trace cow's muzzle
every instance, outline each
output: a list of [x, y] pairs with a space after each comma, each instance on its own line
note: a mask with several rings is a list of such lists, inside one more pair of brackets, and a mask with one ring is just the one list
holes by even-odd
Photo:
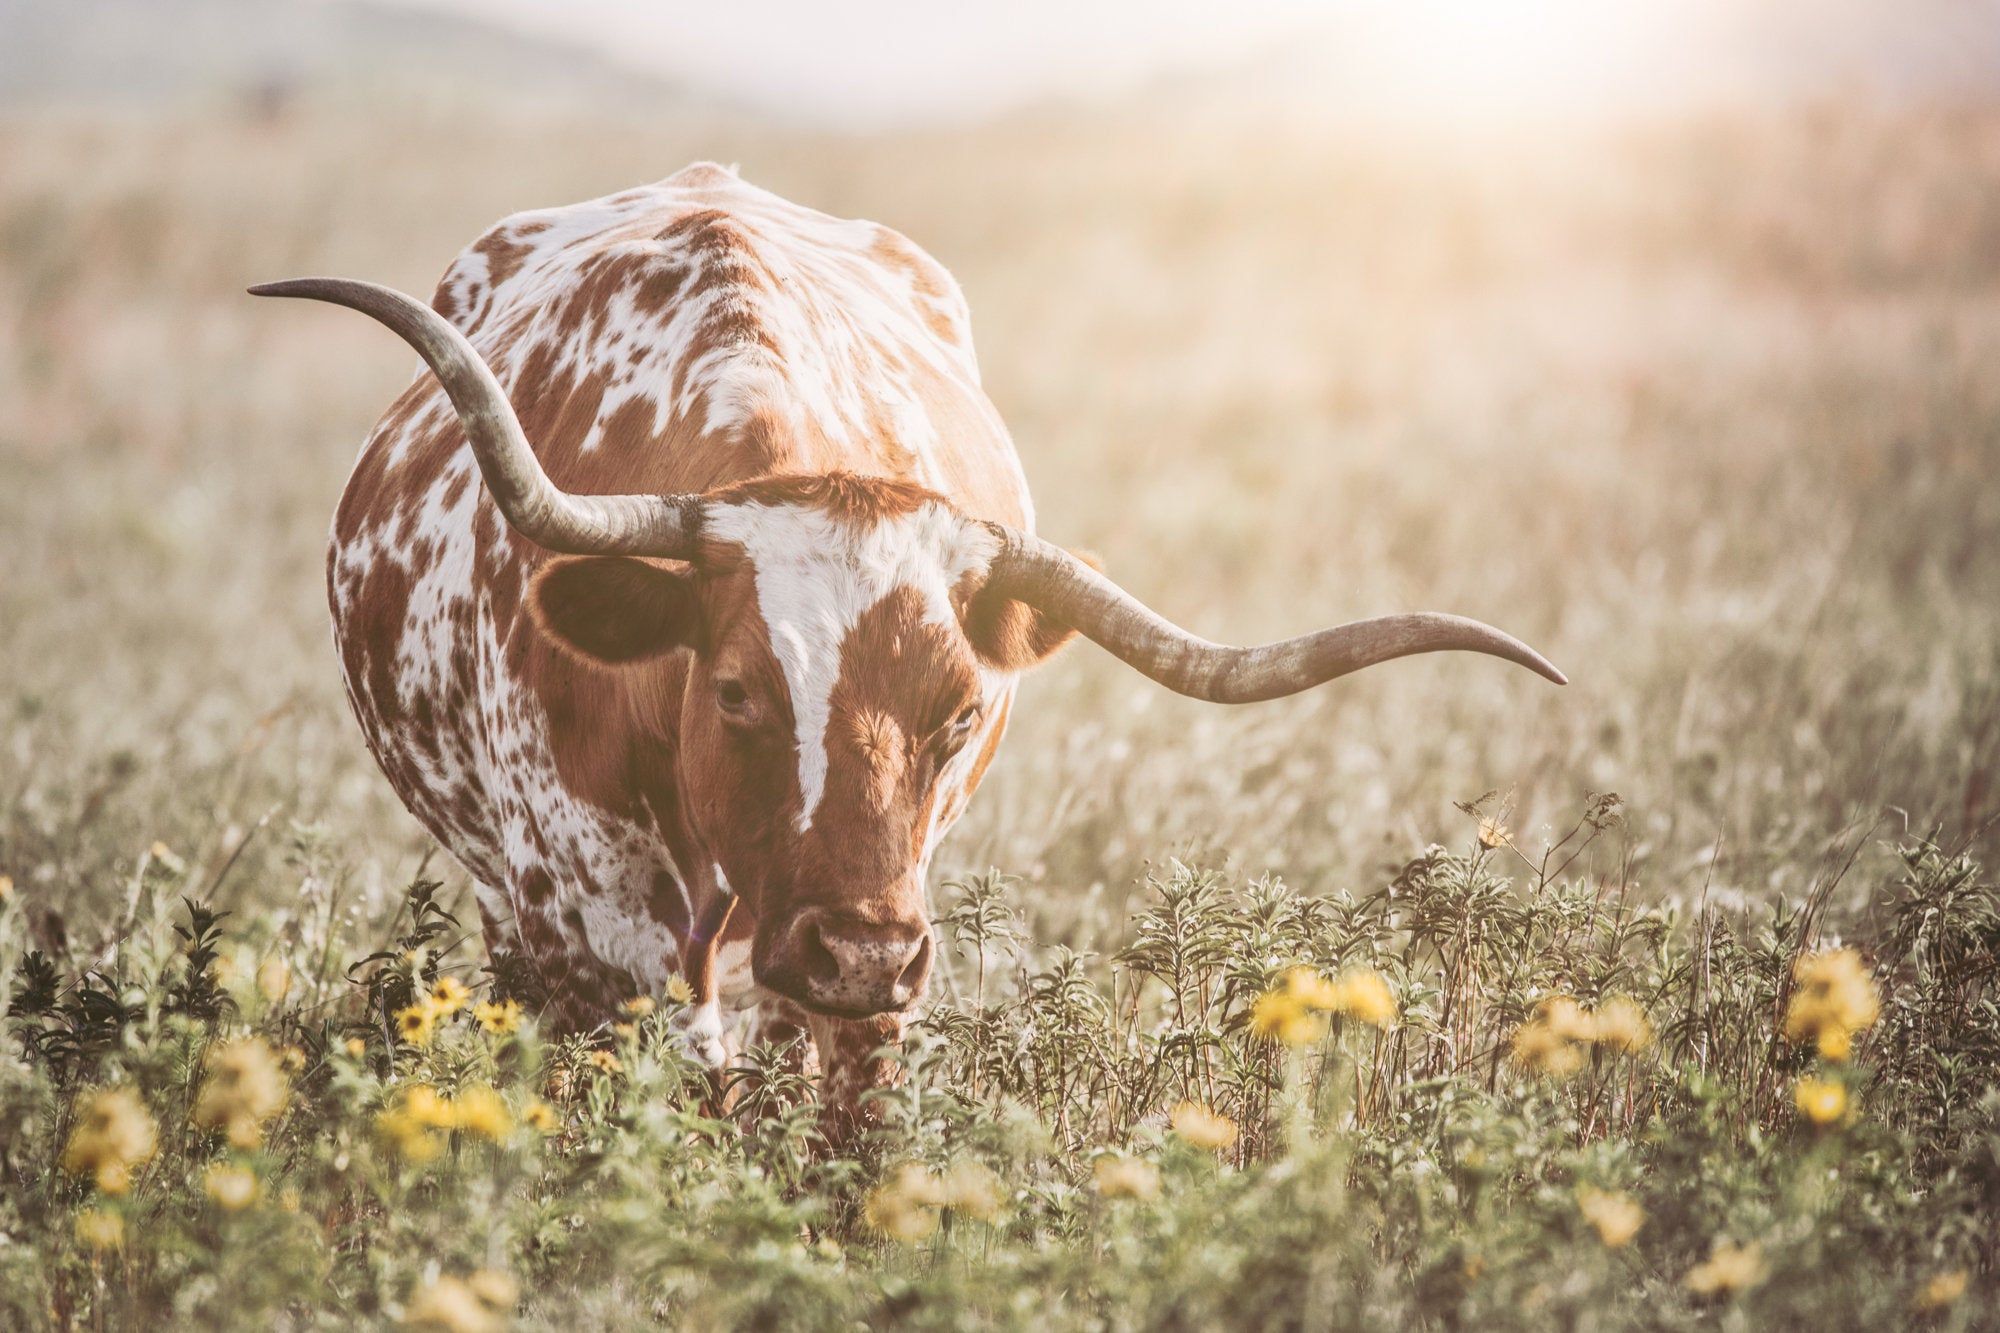
[[770, 954], [759, 980], [767, 987], [822, 1013], [855, 1018], [909, 1009], [925, 993], [933, 958], [932, 936], [927, 922], [872, 922], [820, 907], [807, 907], [794, 916]]

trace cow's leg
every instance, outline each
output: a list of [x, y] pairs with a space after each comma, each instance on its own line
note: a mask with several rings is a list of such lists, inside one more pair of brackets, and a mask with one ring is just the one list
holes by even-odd
[[812, 1014], [809, 1022], [820, 1069], [821, 1129], [835, 1149], [848, 1147], [881, 1117], [878, 1106], [864, 1098], [869, 1092], [899, 1085], [904, 1071], [899, 1061], [876, 1057], [877, 1050], [901, 1045], [905, 1022], [901, 1015], [887, 1014], [861, 1020], [836, 1019]]
[[587, 1032], [623, 1018], [621, 1005], [642, 990], [625, 970], [604, 964], [592, 953], [581, 919], [573, 909], [564, 917], [555, 910], [554, 884], [545, 869], [533, 865], [510, 880], [508, 896], [516, 908], [515, 922], [519, 938], [542, 989], [540, 1017], [544, 1030], [556, 1036]]
[[536, 1015], [551, 1036], [589, 1030], [610, 1017], [590, 1006], [562, 1002], [573, 966], [567, 951], [537, 951], [530, 948], [506, 893], [492, 891], [485, 883], [475, 880], [475, 895], [494, 982], [495, 997], [511, 998]]
[[513, 926], [513, 915], [504, 890], [476, 879], [473, 883], [474, 896], [482, 928], [482, 934], [490, 954], [519, 950], [519, 937]]
[[[769, 996], [743, 1014], [726, 1044], [726, 1063], [735, 1068], [724, 1071], [727, 1093], [720, 1106], [724, 1114], [744, 1116], [746, 1125], [790, 1103], [781, 1090], [788, 1077], [813, 1077], [818, 1071], [807, 1013], [800, 1007], [781, 997]], [[760, 1063], [764, 1077], [744, 1078], [749, 1063], [742, 1056], [756, 1047], [776, 1048], [777, 1059]]]
[[735, 1044], [738, 1051], [760, 1046], [779, 1047], [787, 1053], [787, 1071], [810, 1074], [817, 1071], [811, 1039], [810, 1016], [803, 1007], [780, 996], [771, 995], [760, 1002], [746, 1015], [739, 1028], [740, 1036]]
[[509, 981], [517, 982], [527, 964], [519, 932], [515, 927], [513, 913], [505, 891], [482, 880], [474, 880], [473, 889], [491, 969], [502, 990], [507, 990]]

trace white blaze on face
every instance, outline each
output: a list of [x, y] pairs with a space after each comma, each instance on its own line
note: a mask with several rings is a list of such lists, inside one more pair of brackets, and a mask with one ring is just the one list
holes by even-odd
[[829, 762], [826, 733], [845, 640], [866, 612], [898, 588], [915, 588], [921, 599], [927, 623], [957, 628], [949, 592], [966, 574], [986, 568], [998, 549], [989, 531], [934, 502], [863, 528], [816, 509], [752, 502], [716, 506], [703, 522], [704, 534], [741, 544], [753, 563], [759, 608], [788, 687], [794, 719], [801, 803], [795, 824], [801, 832], [809, 829], [825, 790]]

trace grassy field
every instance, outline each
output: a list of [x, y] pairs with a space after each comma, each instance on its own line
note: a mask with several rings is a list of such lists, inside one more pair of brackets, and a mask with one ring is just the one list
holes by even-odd
[[[0, 927], [8, 1038], [0, 1052], [0, 1320], [9, 1326], [501, 1324], [1180, 1327], [1981, 1325], [2000, 1261], [2000, 900], [1988, 875], [2000, 838], [2000, 114], [1809, 114], [1594, 138], [1413, 144], [1228, 121], [1080, 114], [949, 133], [825, 141], [733, 127], [536, 121], [305, 105], [276, 120], [16, 121], [0, 132]], [[650, 180], [702, 156], [816, 207], [896, 225], [954, 269], [970, 296], [989, 390], [1014, 428], [1048, 536], [1098, 553], [1121, 582], [1191, 628], [1243, 642], [1391, 609], [1457, 610], [1521, 634], [1571, 673], [1566, 691], [1470, 657], [1401, 662], [1300, 699], [1230, 711], [1169, 697], [1082, 646], [1028, 683], [1006, 751], [940, 861], [944, 971], [882, 1140], [852, 1162], [817, 1152], [803, 1095], [765, 1062], [740, 1073], [757, 1117], [717, 1123], [665, 1032], [671, 999], [593, 1056], [464, 1007], [422, 1048], [392, 1040], [379, 1015], [447, 976], [486, 996], [467, 885], [397, 805], [344, 712], [319, 569], [327, 521], [360, 438], [409, 372], [408, 357], [361, 321], [251, 302], [246, 283], [311, 271], [366, 276], [420, 292], [496, 216]]]

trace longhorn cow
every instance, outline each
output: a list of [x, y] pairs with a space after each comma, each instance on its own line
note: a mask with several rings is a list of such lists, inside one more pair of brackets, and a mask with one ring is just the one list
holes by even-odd
[[1216, 645], [1169, 624], [1081, 558], [1034, 536], [1031, 498], [1007, 430], [981, 387], [964, 297], [945, 269], [896, 231], [803, 208], [705, 163], [646, 187], [502, 220], [452, 263], [429, 305], [372, 283], [311, 277], [251, 289], [348, 305], [398, 333], [426, 363], [368, 438], [335, 515], [326, 570], [348, 698], [371, 751], [404, 803], [470, 874], [490, 951], [523, 953], [544, 986], [553, 1027], [586, 1031], [683, 973], [696, 995], [687, 1028], [712, 1060], [747, 1031], [810, 1033], [830, 1113], [851, 1120], [861, 1092], [894, 1076], [872, 1053], [897, 1039], [933, 968], [925, 871], [995, 755], [1021, 675], [1078, 632], [1169, 690], [1223, 704], [1276, 699], [1404, 654], [1463, 649], [1510, 659], [1562, 684], [1563, 675], [1526, 644], [1478, 622], [1438, 614], [1388, 615], [1249, 650]]

